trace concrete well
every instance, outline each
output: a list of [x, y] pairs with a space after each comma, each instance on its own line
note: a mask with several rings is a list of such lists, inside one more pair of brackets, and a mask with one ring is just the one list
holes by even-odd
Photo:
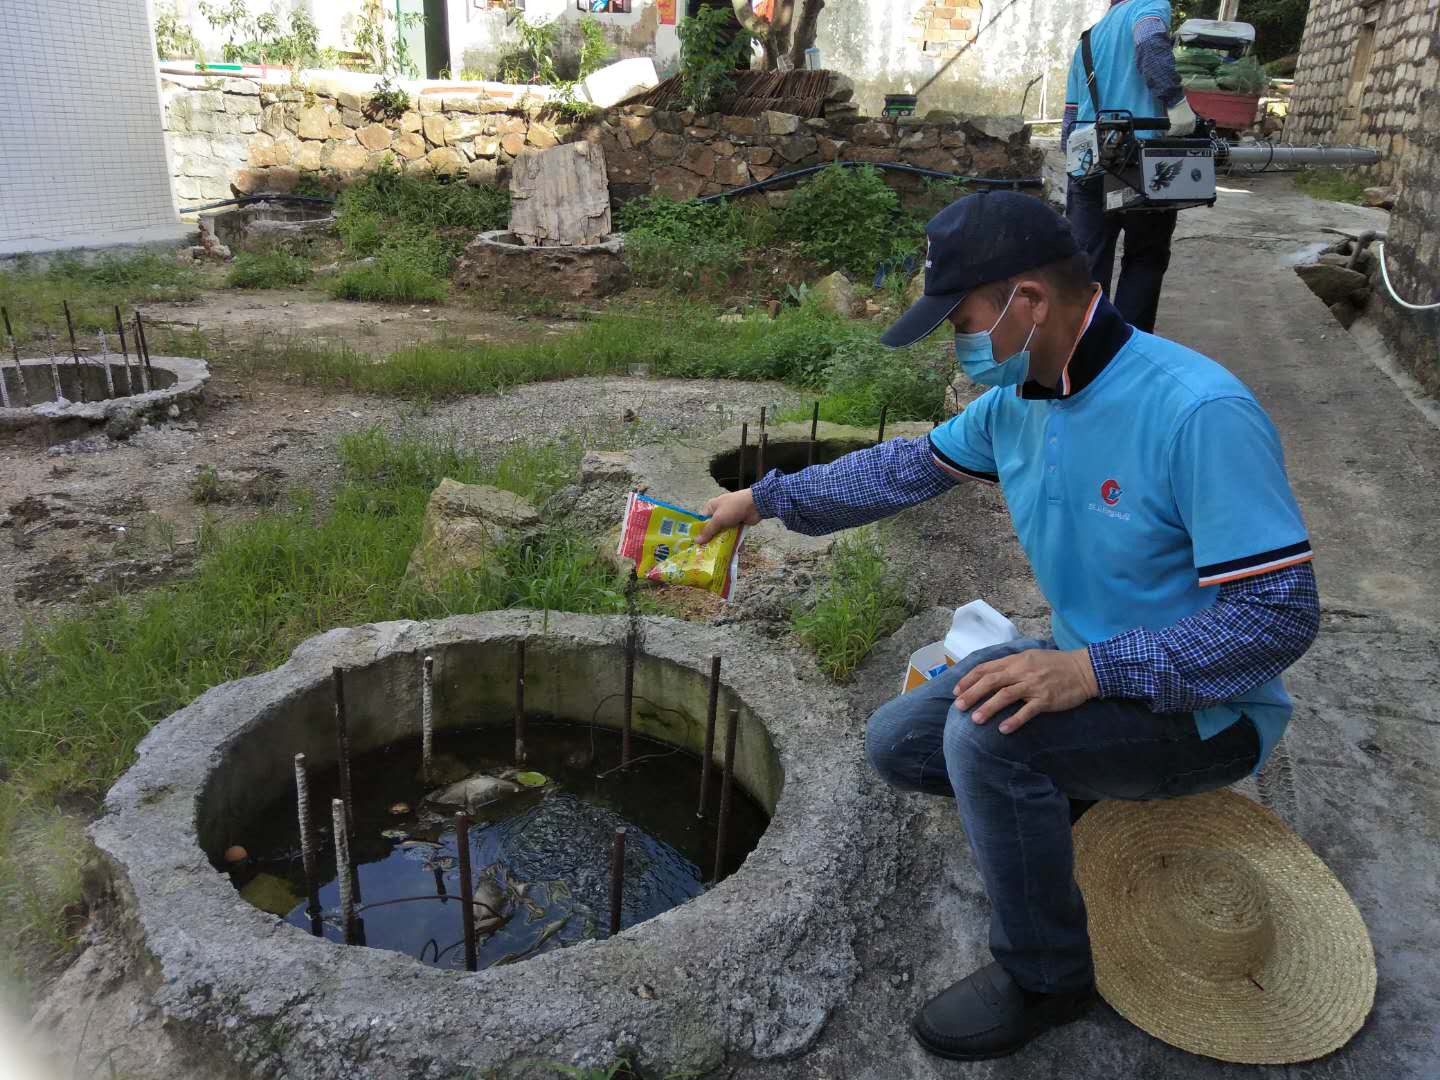
[[[200, 404], [209, 374], [206, 363], [193, 357], [151, 357], [150, 391], [128, 394], [126, 390], [143, 386], [138, 365], [133, 359], [127, 375], [126, 364], [112, 358], [108, 384], [103, 365], [93, 362], [77, 365], [68, 360], [37, 358], [22, 360], [19, 370], [12, 364], [0, 365], [0, 378], [4, 378], [11, 408], [0, 408], [0, 442], [45, 444], [76, 439], [99, 431], [117, 438], [128, 437], [147, 421], [179, 418], [190, 413]], [[56, 377], [59, 381], [59, 398], [56, 392]]]
[[874, 794], [844, 698], [832, 687], [800, 681], [787, 657], [740, 630], [644, 619], [635, 692], [685, 715], [636, 713], [637, 731], [695, 751], [702, 745], [710, 655], [724, 657], [719, 708], [740, 710], [736, 779], [772, 814], [771, 824], [739, 870], [699, 897], [612, 937], [470, 974], [428, 967], [398, 953], [321, 941], [247, 904], [213, 864], [235, 825], [287, 790], [293, 753], [304, 751], [315, 769], [335, 762], [329, 671], [347, 668], [347, 704], [355, 753], [418, 735], [421, 657], [435, 657], [437, 727], [511, 720], [515, 642], [526, 640], [526, 706], [560, 716], [590, 716], [596, 700], [621, 689], [624, 619], [509, 612], [335, 630], [305, 643], [278, 670], [217, 687], [156, 727], [139, 748], [137, 763], [112, 790], [91, 835], [105, 857], [116, 914], [168, 1020], [260, 1075], [397, 1077], [479, 1075], [554, 1075], [547, 1063], [608, 1063], [623, 1046], [660, 1070], [708, 1068], [736, 1055], [763, 1060], [795, 1055], [811, 1043], [858, 976], [857, 941], [877, 902], [876, 890], [861, 888]]
[[521, 243], [516, 235], [505, 229], [478, 234], [469, 244], [456, 264], [453, 280], [460, 288], [484, 290], [493, 294], [520, 293], [566, 299], [588, 299], [608, 296], [625, 288], [630, 278], [623, 259], [623, 237], [614, 232], [597, 244], [553, 245], [529, 245]]
[[326, 235], [333, 226], [335, 221], [331, 206], [317, 203], [299, 203], [288, 201], [259, 202], [202, 214], [200, 220], [209, 226], [218, 240], [236, 252], [243, 251], [264, 252], [285, 241], [302, 240]]

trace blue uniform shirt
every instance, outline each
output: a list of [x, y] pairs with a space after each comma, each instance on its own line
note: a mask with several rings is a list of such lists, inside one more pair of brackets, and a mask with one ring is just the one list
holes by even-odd
[[[1169, 30], [1171, 13], [1169, 0], [1124, 0], [1115, 4], [1105, 16], [1091, 28], [1091, 41], [1096, 79], [1095, 85], [1102, 110], [1126, 110], [1136, 117], [1166, 117], [1166, 110], [1150, 90], [1137, 64], [1136, 27], [1145, 19], [1160, 19]], [[1080, 48], [1077, 44], [1068, 75], [1066, 102], [1077, 106], [1076, 127], [1094, 125], [1095, 110], [1086, 80]], [[1153, 137], [1159, 132], [1137, 132], [1139, 138]]]
[[[1309, 538], [1285, 474], [1282, 447], [1273, 425], [1247, 388], [1224, 368], [1190, 349], [1129, 327], [1106, 301], [1097, 297], [1090, 336], [1099, 346], [1076, 354], [1054, 392], [1030, 382], [1023, 389], [993, 388], [929, 436], [932, 451], [942, 466], [958, 474], [998, 481], [1038, 584], [1053, 610], [1053, 636], [1061, 649], [1081, 648], [1136, 628], [1161, 630], [1215, 603], [1219, 584], [1310, 560]], [[1218, 706], [1196, 712], [1198, 732], [1206, 739], [1248, 714], [1259, 730], [1262, 762], [1289, 721], [1290, 701], [1278, 676]]]

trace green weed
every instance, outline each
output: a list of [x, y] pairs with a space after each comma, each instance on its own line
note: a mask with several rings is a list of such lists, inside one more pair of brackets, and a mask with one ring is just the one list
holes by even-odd
[[870, 166], [848, 169], [834, 165], [798, 184], [781, 217], [784, 234], [797, 243], [801, 253], [827, 270], [841, 269], [868, 278], [880, 263], [916, 249], [915, 226], [904, 217], [896, 192], [887, 185], [879, 171]]
[[131, 307], [137, 303], [188, 300], [198, 298], [202, 277], [193, 267], [183, 266], [167, 255], [144, 253], [125, 257], [108, 256], [89, 261], [74, 257], [56, 257], [43, 265], [21, 258], [0, 271], [0, 304], [7, 308], [16, 337], [22, 342], [42, 335], [47, 327], [63, 338], [66, 326], [60, 301], [68, 301], [77, 332], [114, 331], [114, 306], [119, 305], [128, 320]]
[[895, 632], [910, 611], [901, 583], [891, 568], [873, 531], [867, 530], [853, 536], [841, 538], [832, 550], [829, 581], [821, 588], [811, 609], [795, 613], [792, 624], [799, 637], [815, 652], [820, 667], [835, 681], [845, 681], [881, 638]]
[[382, 253], [375, 263], [354, 267], [340, 274], [330, 285], [331, 293], [335, 298], [360, 301], [410, 303], [443, 301], [448, 294], [448, 282], [404, 251]]
[[1313, 199], [1359, 205], [1364, 204], [1364, 192], [1367, 185], [1362, 181], [1343, 171], [1326, 168], [1310, 168], [1300, 170], [1295, 176], [1295, 187]]
[[662, 195], [640, 197], [622, 206], [617, 217], [617, 227], [625, 233], [625, 259], [634, 276], [643, 283], [668, 286], [687, 292], [724, 282], [745, 266], [746, 254], [771, 244], [779, 233], [775, 215], [769, 210], [744, 209], [731, 202], [704, 203], [694, 200], [679, 202]]
[[223, 486], [216, 467], [207, 464], [199, 468], [191, 485], [191, 500], [198, 504], [215, 504], [223, 501]]
[[242, 252], [236, 255], [225, 282], [232, 288], [251, 289], [268, 289], [296, 286], [308, 282], [312, 271], [306, 261], [283, 249], [278, 248], [261, 254]]

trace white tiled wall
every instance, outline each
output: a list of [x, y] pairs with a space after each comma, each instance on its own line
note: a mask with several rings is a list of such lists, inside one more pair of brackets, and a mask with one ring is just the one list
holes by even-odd
[[82, 243], [86, 237], [172, 226], [176, 221], [162, 128], [152, 39], [146, 0], [0, 0], [0, 243], [38, 237]]

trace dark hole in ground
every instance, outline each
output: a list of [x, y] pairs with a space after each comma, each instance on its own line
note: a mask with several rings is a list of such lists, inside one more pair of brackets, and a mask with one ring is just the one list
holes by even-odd
[[[609, 934], [609, 857], [615, 826], [628, 825], [621, 927], [629, 927], [699, 895], [712, 877], [720, 772], [713, 771], [706, 817], [697, 818], [700, 757], [654, 740], [634, 736], [631, 768], [619, 771], [620, 734], [609, 729], [530, 717], [527, 734], [527, 769], [543, 774], [550, 782], [475, 811], [469, 837], [476, 899], [491, 897], [503, 921], [480, 938], [479, 967], [486, 968]], [[418, 738], [358, 757], [352, 763], [356, 823], [351, 842], [364, 905], [405, 897], [443, 897], [372, 908], [362, 913], [366, 945], [410, 954], [428, 965], [464, 970], [454, 807], [422, 807], [426, 794], [446, 784], [421, 782]], [[231, 873], [233, 883], [254, 903], [309, 931], [293, 791], [232, 834], [251, 858]], [[512, 765], [513, 728], [488, 726], [464, 731], [435, 733], [435, 753], [454, 778], [499, 773]], [[329, 802], [338, 795], [338, 778], [329, 771], [311, 775], [312, 824], [317, 827], [325, 937], [342, 942]], [[724, 875], [737, 870], [769, 824], [763, 808], [735, 784]], [[401, 803], [408, 812], [391, 813]]]
[[[109, 364], [114, 390], [113, 396], [107, 385], [103, 366], [97, 362], [75, 365], [73, 358], [64, 359], [57, 357], [54, 369], [48, 364], [25, 363], [22, 368], [30, 402], [36, 404], [55, 400], [54, 373], [58, 371], [62, 396], [73, 404], [82, 400], [77, 388], [84, 386], [83, 400], [90, 402], [142, 393], [143, 385], [140, 371], [133, 361], [130, 370], [131, 383], [127, 383], [126, 369], [123, 361]], [[25, 399], [14, 367], [8, 365], [0, 369], [0, 378], [4, 379], [12, 407], [23, 408]], [[151, 390], [167, 389], [178, 381], [173, 372], [152, 366], [149, 377]]]
[[[710, 472], [715, 481], [729, 491], [741, 490], [755, 481], [758, 447], [753, 442], [744, 449], [743, 479], [741, 475], [741, 450], [736, 447], [712, 459]], [[808, 440], [771, 441], [767, 444], [764, 465], [765, 470], [778, 469], [784, 473], [797, 472], [811, 464]], [[873, 445], [868, 441], [848, 439], [830, 440], [820, 439], [815, 444], [814, 464], [828, 464], [851, 452]]]

